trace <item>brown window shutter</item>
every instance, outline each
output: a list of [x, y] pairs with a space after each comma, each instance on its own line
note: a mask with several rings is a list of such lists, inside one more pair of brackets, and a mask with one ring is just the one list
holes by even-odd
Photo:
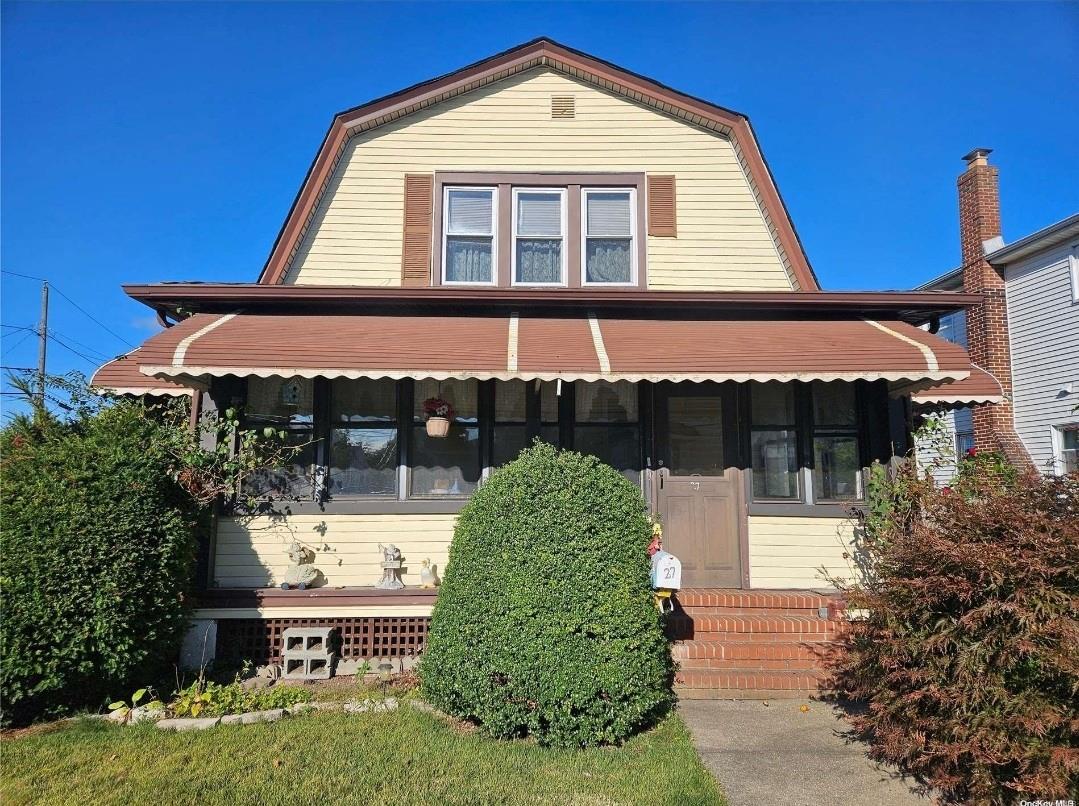
[[677, 237], [676, 192], [675, 175], [648, 175], [647, 180], [647, 198], [648, 232], [649, 236], [670, 237]]
[[433, 175], [406, 174], [404, 186], [404, 224], [402, 258], [402, 286], [427, 286], [431, 284], [432, 233], [433, 201]]

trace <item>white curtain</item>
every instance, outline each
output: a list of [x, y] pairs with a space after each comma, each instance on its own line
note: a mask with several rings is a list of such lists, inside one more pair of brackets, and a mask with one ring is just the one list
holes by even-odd
[[630, 194], [626, 192], [591, 192], [586, 195], [586, 278], [588, 282], [627, 283], [632, 280], [632, 236]]

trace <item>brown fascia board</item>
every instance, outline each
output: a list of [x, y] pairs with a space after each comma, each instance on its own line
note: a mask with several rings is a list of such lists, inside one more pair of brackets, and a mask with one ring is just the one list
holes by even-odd
[[740, 147], [802, 290], [816, 292], [820, 287], [770, 169], [764, 159], [747, 116], [676, 90], [659, 82], [546, 38], [538, 38], [447, 74], [415, 85], [337, 114], [331, 124], [295, 198], [258, 279], [259, 283], [276, 284], [282, 281], [292, 251], [323, 188], [330, 179], [337, 155], [348, 139], [350, 130], [364, 121], [398, 110], [402, 110], [460, 86], [519, 64], [545, 57], [569, 64], [584, 72], [601, 76], [615, 84], [726, 127]]
[[444, 287], [386, 287], [196, 283], [124, 284], [125, 294], [159, 312], [182, 313], [277, 309], [281, 311], [348, 310], [377, 307], [439, 307], [509, 309], [634, 309], [645, 315], [682, 310], [750, 315], [778, 311], [799, 315], [896, 315], [908, 322], [921, 323], [949, 312], [981, 303], [981, 294], [906, 291], [900, 292], [785, 292], [745, 291], [717, 292], [566, 289], [468, 289]]

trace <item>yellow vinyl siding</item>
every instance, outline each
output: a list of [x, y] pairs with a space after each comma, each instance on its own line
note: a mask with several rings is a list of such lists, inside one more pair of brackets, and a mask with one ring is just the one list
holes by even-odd
[[[443, 171], [639, 172], [676, 175], [678, 238], [648, 237], [648, 276], [651, 289], [753, 290], [789, 290], [793, 287], [730, 140], [549, 69], [534, 69], [360, 134], [350, 140], [287, 274], [285, 283], [400, 286], [404, 174]], [[574, 95], [577, 115], [571, 120], [551, 120], [550, 95]]]
[[843, 518], [818, 518], [763, 516], [749, 516], [749, 543], [750, 583], [752, 588], [827, 588], [834, 587], [820, 570], [822, 566], [833, 576], [849, 579], [856, 575], [853, 523]]
[[231, 588], [273, 587], [280, 584], [289, 565], [287, 550], [293, 539], [315, 551], [314, 563], [325, 575], [328, 587], [374, 586], [381, 576], [379, 544], [393, 543], [401, 549], [405, 562], [403, 580], [408, 587], [419, 586], [421, 561], [430, 558], [440, 576], [445, 568], [456, 515], [426, 514], [360, 515], [304, 515], [282, 517], [222, 518], [218, 525], [215, 554], [214, 583], [216, 587]]

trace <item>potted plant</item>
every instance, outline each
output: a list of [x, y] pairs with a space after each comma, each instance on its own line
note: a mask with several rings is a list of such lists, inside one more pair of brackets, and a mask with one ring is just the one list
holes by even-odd
[[449, 402], [439, 397], [433, 397], [425, 400], [423, 404], [423, 412], [426, 418], [426, 426], [427, 434], [432, 437], [446, 437], [448, 433], [450, 424], [455, 415], [453, 407]]

